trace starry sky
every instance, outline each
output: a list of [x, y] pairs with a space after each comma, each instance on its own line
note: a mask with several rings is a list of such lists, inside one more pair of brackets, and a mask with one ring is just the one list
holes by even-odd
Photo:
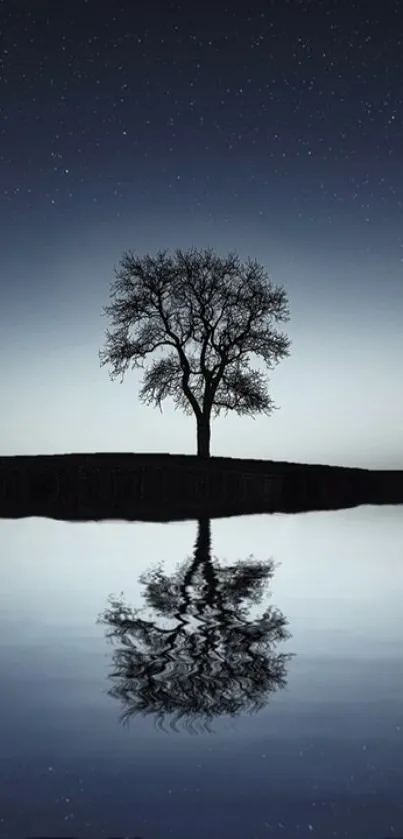
[[381, 4], [327, 0], [252, 0], [248, 3], [135, 0], [0, 0], [0, 377], [1, 383], [0, 454], [83, 451], [195, 451], [195, 422], [166, 403], [163, 414], [138, 402], [139, 372], [129, 373], [122, 384], [110, 381], [98, 358], [107, 324], [101, 315], [115, 267], [126, 249], [152, 254], [161, 248], [213, 247], [222, 255], [234, 249], [263, 263], [274, 283], [284, 285], [289, 295], [291, 354], [271, 375], [271, 394], [280, 409], [272, 417], [242, 418], [230, 414], [213, 422], [212, 454], [403, 469], [403, 3], [386, 0]]

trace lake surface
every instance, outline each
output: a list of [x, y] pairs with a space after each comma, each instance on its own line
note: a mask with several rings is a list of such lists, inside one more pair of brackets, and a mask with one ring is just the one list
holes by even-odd
[[120, 523], [65, 523], [36, 519], [0, 522], [0, 839], [30, 837], [140, 837], [146, 839], [242, 839], [328, 837], [375, 839], [403, 836], [403, 507], [371, 507], [296, 515], [263, 515], [211, 521], [166, 524]]

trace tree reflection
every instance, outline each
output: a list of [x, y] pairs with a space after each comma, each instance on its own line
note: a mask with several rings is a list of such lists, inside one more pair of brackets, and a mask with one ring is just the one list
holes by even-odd
[[[146, 606], [141, 609], [130, 608], [125, 602], [123, 594], [118, 598], [111, 597], [99, 621], [107, 626], [106, 637], [117, 645], [113, 655], [114, 670], [108, 675], [114, 685], [107, 693], [121, 701], [123, 708], [121, 721], [126, 722], [135, 714], [153, 714], [158, 725], [164, 729], [164, 719], [169, 716], [171, 728], [176, 730], [180, 720], [191, 731], [196, 731], [195, 722], [208, 731], [214, 717], [222, 715], [236, 716], [243, 712], [256, 712], [266, 705], [272, 692], [285, 686], [289, 654], [276, 652], [276, 645], [290, 637], [285, 616], [273, 606], [268, 606], [262, 614], [251, 614], [252, 608], [259, 605], [275, 570], [274, 561], [257, 562], [252, 557], [224, 567], [211, 554], [210, 519], [201, 519], [198, 524], [198, 532], [193, 557], [180, 565], [171, 576], [164, 574], [160, 566], [142, 575], [139, 580], [145, 587], [144, 598]], [[151, 613], [146, 619], [144, 611]]]

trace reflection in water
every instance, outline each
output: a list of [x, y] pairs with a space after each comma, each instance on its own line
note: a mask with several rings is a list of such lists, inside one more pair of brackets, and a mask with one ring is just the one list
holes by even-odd
[[[275, 652], [277, 643], [288, 639], [287, 620], [279, 610], [270, 605], [260, 616], [249, 616], [250, 607], [258, 605], [275, 570], [274, 561], [258, 562], [252, 558], [221, 568], [216, 558], [211, 556], [210, 519], [200, 519], [193, 558], [181, 564], [173, 575], [166, 577], [160, 566], [141, 576], [140, 581], [145, 587], [145, 609], [131, 609], [122, 597], [109, 599], [109, 605], [98, 621], [107, 626], [106, 637], [117, 644], [113, 657], [114, 669], [109, 675], [114, 685], [107, 693], [118, 699], [123, 706], [122, 721], [127, 723], [133, 714], [153, 714], [162, 730], [165, 715], [171, 717], [170, 727], [175, 731], [180, 720], [191, 731], [196, 731], [195, 722], [210, 732], [209, 722], [217, 715], [235, 716], [245, 711], [256, 712], [267, 704], [270, 693], [285, 686], [289, 654]], [[140, 615], [148, 609], [155, 619], [145, 619]]]

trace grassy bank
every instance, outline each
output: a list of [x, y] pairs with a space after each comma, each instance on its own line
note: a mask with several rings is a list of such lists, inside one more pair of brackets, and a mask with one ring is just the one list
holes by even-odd
[[384, 471], [262, 460], [213, 457], [205, 462], [193, 455], [174, 455], [167, 453], [70, 453], [72, 454], [0, 456], [0, 516], [4, 518], [39, 515], [55, 518], [81, 519], [123, 518], [133, 520], [141, 518], [159, 520], [188, 517], [230, 515], [254, 512], [290, 512], [313, 509], [332, 509], [366, 503], [403, 503], [403, 472]]

